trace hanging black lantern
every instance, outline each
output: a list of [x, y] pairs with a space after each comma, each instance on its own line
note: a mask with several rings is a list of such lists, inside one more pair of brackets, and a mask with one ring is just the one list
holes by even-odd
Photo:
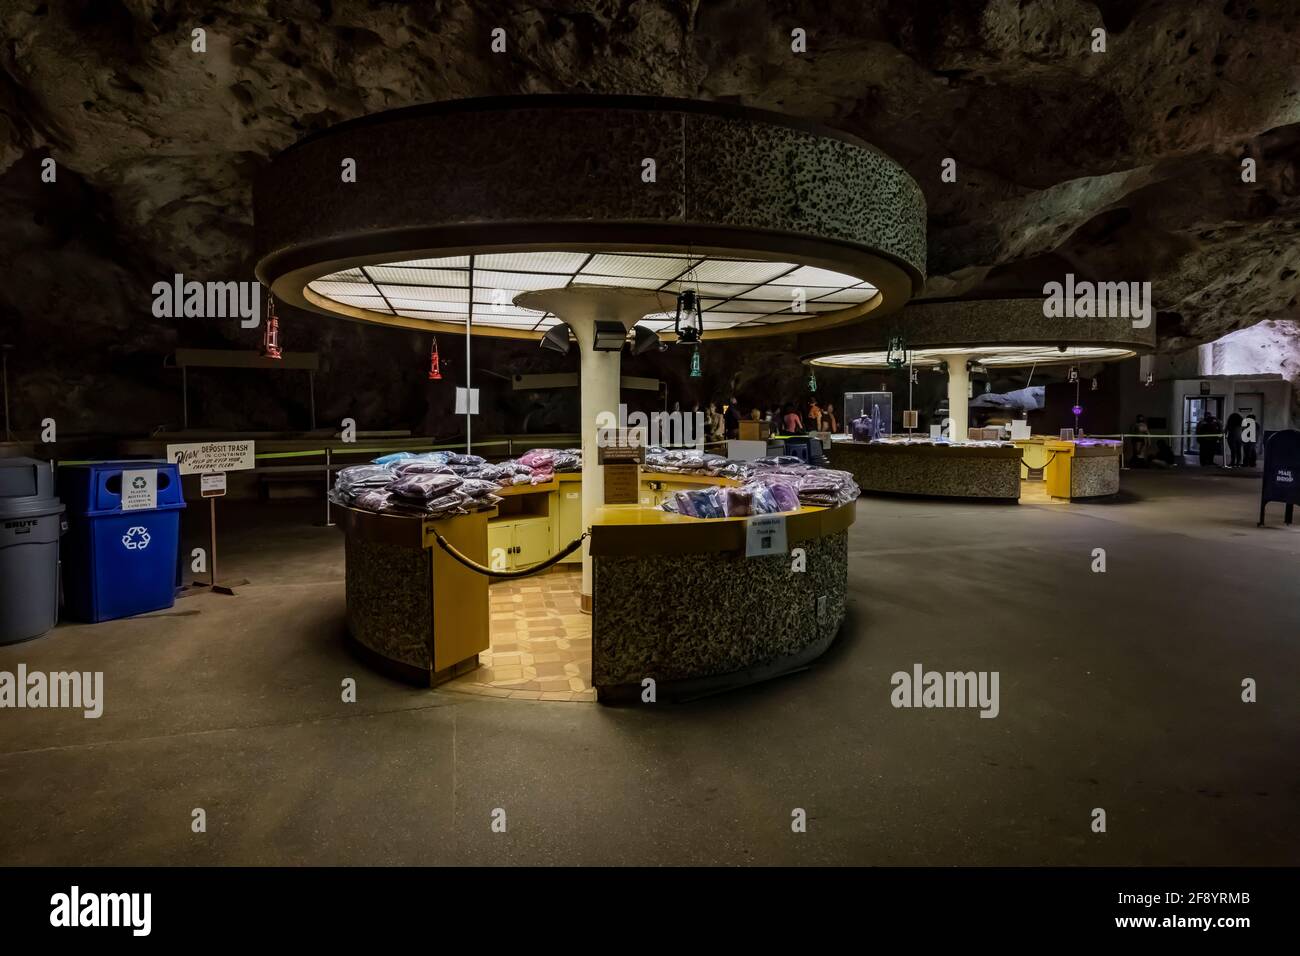
[[888, 350], [886, 360], [887, 366], [893, 369], [901, 368], [909, 362], [905, 339], [901, 334], [888, 338]]
[[703, 317], [699, 298], [695, 290], [687, 289], [678, 294], [674, 330], [679, 344], [698, 344], [703, 337]]

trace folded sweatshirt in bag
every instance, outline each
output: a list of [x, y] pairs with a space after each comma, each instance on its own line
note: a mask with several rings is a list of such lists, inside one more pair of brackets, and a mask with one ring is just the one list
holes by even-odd
[[415, 499], [424, 502], [430, 501], [458, 488], [462, 483], [462, 479], [456, 475], [436, 474], [414, 474], [400, 476], [390, 484], [389, 490], [402, 498]]

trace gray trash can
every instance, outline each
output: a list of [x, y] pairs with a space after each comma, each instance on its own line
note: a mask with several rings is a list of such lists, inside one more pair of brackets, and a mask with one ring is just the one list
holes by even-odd
[[9, 644], [41, 636], [57, 623], [59, 588], [59, 541], [66, 524], [63, 517], [64, 506], [54, 494], [54, 479], [49, 463], [27, 458], [0, 459], [0, 644]]

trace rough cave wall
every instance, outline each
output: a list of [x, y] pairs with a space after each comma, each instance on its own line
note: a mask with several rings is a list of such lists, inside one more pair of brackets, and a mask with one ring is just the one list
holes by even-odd
[[[1152, 281], [1164, 349], [1182, 350], [1265, 320], [1300, 319], [1300, 8], [1288, 0], [1165, 3], [1013, 0], [926, 5], [904, 0], [835, 4], [780, 0], [427, 3], [229, 0], [217, 6], [185, 0], [14, 0], [0, 9], [0, 242], [8, 279], [0, 285], [0, 341], [10, 343], [14, 425], [29, 435], [42, 417], [56, 416], [62, 431], [137, 433], [180, 421], [176, 373], [161, 366], [175, 346], [254, 347], [257, 334], [227, 324], [154, 320], [147, 307], [150, 285], [177, 272], [202, 280], [251, 279], [250, 182], [266, 159], [311, 130], [365, 113], [437, 99], [518, 92], [575, 91], [664, 94], [733, 101], [817, 119], [861, 135], [901, 161], [921, 184], [930, 209], [930, 295], [1033, 289], [1068, 270], [1085, 277]], [[426, 381], [427, 336], [285, 316], [285, 347], [321, 350], [329, 365], [318, 380], [318, 422], [341, 419], [440, 432], [450, 384]], [[294, 374], [233, 377], [199, 373], [193, 382], [194, 422], [218, 427], [300, 429], [307, 418], [305, 387]], [[751, 350], [706, 348], [706, 381], [793, 399], [806, 373], [773, 343]], [[508, 366], [514, 351], [504, 346], [482, 358], [485, 368]], [[57, 160], [57, 183], [40, 182], [40, 159]], [[1107, 53], [1089, 53], [1091, 31], [1107, 29]], [[790, 30], [808, 32], [808, 53], [791, 53]], [[507, 53], [490, 52], [490, 30], [506, 29]], [[956, 159], [957, 183], [940, 180], [941, 160]], [[207, 53], [191, 51], [191, 31], [207, 30]], [[1242, 159], [1256, 161], [1255, 182], [1242, 182]]]

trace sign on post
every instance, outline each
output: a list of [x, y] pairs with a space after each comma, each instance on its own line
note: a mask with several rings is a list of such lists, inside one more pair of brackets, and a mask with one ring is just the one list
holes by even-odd
[[208, 442], [173, 444], [167, 446], [167, 459], [176, 464], [181, 475], [200, 475], [200, 495], [209, 500], [210, 544], [208, 559], [209, 582], [196, 582], [196, 586], [206, 586], [216, 593], [234, 595], [234, 586], [246, 584], [247, 579], [219, 584], [217, 578], [216, 498], [226, 494], [226, 472], [255, 469], [255, 442], [249, 441]]

